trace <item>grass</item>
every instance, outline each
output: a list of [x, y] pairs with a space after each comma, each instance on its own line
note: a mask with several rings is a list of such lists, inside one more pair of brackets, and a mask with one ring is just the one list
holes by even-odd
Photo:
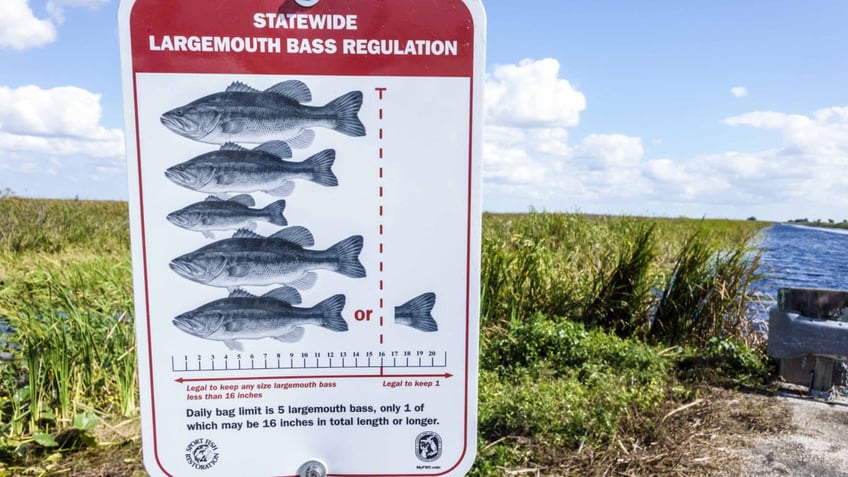
[[[681, 375], [721, 373], [723, 382], [758, 382], [768, 375], [757, 334], [747, 327], [746, 313], [754, 303], [759, 260], [754, 234], [768, 224], [762, 222], [593, 216], [578, 214], [531, 213], [527, 214], [485, 214], [483, 223], [479, 435], [479, 456], [471, 475], [488, 476], [539, 464], [577, 475], [597, 474], [590, 462], [606, 462], [622, 472], [659, 473], [672, 457], [662, 457], [646, 467], [645, 462], [659, 455], [675, 456], [677, 469], [686, 469], [683, 455], [662, 451], [644, 461], [624, 456], [640, 455], [647, 443], [670, 447], [689, 428], [682, 418], [703, 408], [692, 405], [703, 395], [701, 381]], [[0, 362], [0, 476], [4, 476], [3, 460], [18, 466], [10, 475], [75, 475], [76, 465], [67, 462], [60, 437], [72, 429], [84, 436], [99, 436], [98, 431], [137, 418], [137, 385], [126, 203], [36, 200], [0, 196], [0, 315], [15, 331], [0, 346], [13, 359]], [[118, 462], [112, 476], [138, 472], [138, 455], [122, 468]], [[112, 453], [135, 437], [123, 436], [116, 446], [97, 440], [98, 447]], [[45, 455], [62, 464], [45, 471], [41, 463]], [[82, 439], [69, 447], [83, 447], [94, 442]], [[89, 427], [93, 419], [100, 423], [96, 430]], [[687, 410], [667, 415], [682, 406]]]

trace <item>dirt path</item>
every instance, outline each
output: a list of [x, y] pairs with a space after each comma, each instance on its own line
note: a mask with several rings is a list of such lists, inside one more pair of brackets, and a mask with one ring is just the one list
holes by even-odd
[[848, 476], [848, 399], [842, 397], [829, 402], [809, 397], [796, 391], [782, 390], [773, 399], [777, 400], [781, 409], [785, 410], [790, 420], [790, 429], [786, 432], [775, 435], [751, 438], [749, 447], [737, 450], [744, 463], [740, 475], [758, 477], [762, 476], [825, 477]]

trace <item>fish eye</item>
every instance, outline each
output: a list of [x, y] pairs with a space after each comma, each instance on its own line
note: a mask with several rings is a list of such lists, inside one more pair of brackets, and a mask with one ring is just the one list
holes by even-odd
[[184, 114], [182, 110], [176, 110], [175, 113], [175, 115], [179, 117], [183, 117]]

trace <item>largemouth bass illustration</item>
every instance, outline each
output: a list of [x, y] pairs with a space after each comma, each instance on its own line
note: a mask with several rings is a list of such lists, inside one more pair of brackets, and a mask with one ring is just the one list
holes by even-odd
[[292, 306], [301, 303], [300, 293], [290, 287], [280, 287], [259, 297], [240, 289], [235, 290], [226, 298], [216, 300], [175, 317], [172, 322], [180, 330], [203, 339], [222, 341], [229, 349], [243, 351], [243, 347], [240, 340], [251, 340], [269, 338], [288, 343], [300, 341], [305, 333], [303, 326], [308, 325], [318, 326], [332, 331], [343, 332], [348, 330], [348, 325], [341, 314], [347, 298], [341, 294], [335, 295], [310, 308]]
[[435, 303], [436, 297], [435, 293], [429, 292], [420, 295], [399, 306], [395, 307], [394, 319], [395, 323], [403, 325], [409, 326], [420, 331], [429, 332], [434, 332], [438, 330], [438, 325], [431, 313]]
[[255, 230], [257, 222], [262, 221], [281, 226], [288, 225], [284, 213], [286, 204], [285, 200], [278, 200], [261, 209], [253, 209], [255, 202], [251, 195], [241, 194], [226, 200], [213, 196], [209, 196], [203, 201], [195, 203], [167, 215], [167, 220], [176, 225], [188, 230], [201, 232], [208, 238], [215, 238], [211, 231], [234, 230], [244, 228], [251, 231]]
[[358, 117], [364, 96], [361, 91], [351, 91], [322, 106], [317, 107], [304, 105], [312, 100], [312, 94], [306, 84], [296, 79], [279, 83], [263, 91], [251, 87], [240, 82], [233, 82], [225, 91], [211, 94], [164, 113], [161, 117], [162, 124], [172, 131], [187, 138], [206, 143], [221, 144], [233, 142], [262, 143], [271, 140], [286, 140], [294, 147], [307, 147], [314, 138], [314, 132], [309, 128], [320, 127], [332, 129], [347, 135], [356, 137], [365, 135], [365, 127]]
[[357, 278], [366, 277], [366, 271], [358, 257], [363, 245], [363, 236], [352, 236], [339, 242], [326, 250], [311, 250], [304, 248], [314, 246], [314, 238], [306, 228], [297, 226], [284, 229], [267, 237], [242, 229], [238, 230], [231, 238], [220, 240], [174, 259], [170, 263], [170, 268], [183, 277], [201, 284], [227, 288], [231, 291], [238, 287], [251, 285], [256, 286], [278, 284], [284, 284], [300, 289], [310, 289], [317, 279], [314, 270], [330, 270], [349, 277]]
[[217, 194], [236, 192], [266, 192], [272, 195], [285, 196], [291, 193], [294, 187], [293, 179], [303, 179], [328, 187], [339, 185], [337, 178], [331, 169], [335, 160], [335, 151], [331, 149], [324, 150], [301, 162], [289, 162], [282, 159], [292, 157], [292, 151], [284, 141], [269, 141], [253, 149], [248, 149], [233, 143], [224, 144], [219, 150], [205, 153], [190, 160], [167, 169], [164, 174], [176, 184], [195, 191]]

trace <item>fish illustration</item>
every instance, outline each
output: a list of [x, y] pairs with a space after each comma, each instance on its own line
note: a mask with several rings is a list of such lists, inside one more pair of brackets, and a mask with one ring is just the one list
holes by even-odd
[[307, 85], [297, 79], [279, 83], [263, 91], [251, 87], [240, 82], [234, 82], [223, 92], [214, 93], [164, 113], [160, 118], [163, 125], [179, 135], [204, 143], [221, 144], [228, 142], [262, 143], [271, 140], [287, 140], [292, 147], [300, 148], [307, 147], [314, 138], [313, 127], [326, 127], [347, 135], [356, 137], [365, 135], [365, 127], [358, 117], [364, 96], [361, 91], [352, 91], [337, 98], [324, 106], [308, 106], [301, 104], [312, 101], [312, 95]]
[[174, 224], [187, 230], [198, 231], [208, 238], [214, 238], [211, 231], [232, 230], [243, 228], [254, 231], [257, 221], [264, 221], [275, 225], [284, 226], [288, 223], [284, 216], [285, 200], [278, 200], [261, 209], [253, 209], [255, 202], [251, 195], [241, 194], [226, 200], [213, 196], [209, 196], [203, 201], [195, 203], [167, 215], [167, 220]]
[[293, 156], [290, 148], [284, 141], [269, 141], [253, 149], [248, 149], [233, 143], [224, 144], [219, 150], [206, 153], [167, 169], [164, 175], [176, 184], [195, 191], [217, 194], [236, 192], [256, 192], [261, 191], [278, 196], [285, 196], [291, 193], [294, 187], [293, 179], [303, 179], [328, 187], [339, 185], [337, 178], [331, 169], [335, 160], [335, 150], [329, 149], [320, 152], [301, 162], [287, 162], [282, 159]]
[[431, 312], [435, 304], [436, 297], [435, 293], [429, 292], [420, 295], [399, 306], [395, 307], [395, 313], [394, 317], [395, 323], [408, 326], [421, 331], [428, 332], [434, 332], [438, 330], [438, 325], [432, 316]]
[[346, 299], [345, 295], [337, 294], [310, 308], [304, 308], [292, 306], [301, 303], [301, 296], [295, 289], [285, 286], [273, 290], [261, 296], [256, 296], [240, 289], [235, 290], [226, 298], [216, 300], [175, 317], [171, 322], [178, 328], [187, 333], [204, 339], [222, 341], [229, 349], [243, 351], [243, 347], [240, 340], [271, 338], [282, 342], [291, 343], [299, 341], [304, 335], [304, 325], [315, 325], [332, 331], [343, 332], [348, 330], [348, 324], [341, 315]]
[[366, 271], [358, 257], [363, 245], [363, 236], [352, 236], [339, 242], [326, 250], [309, 250], [304, 247], [314, 246], [314, 237], [305, 227], [296, 226], [287, 228], [266, 237], [241, 228], [230, 238], [217, 241], [174, 259], [170, 263], [170, 268], [185, 278], [206, 285], [234, 289], [241, 286], [283, 284], [306, 290], [312, 287], [317, 279], [314, 270], [329, 270], [354, 278], [366, 277]]

